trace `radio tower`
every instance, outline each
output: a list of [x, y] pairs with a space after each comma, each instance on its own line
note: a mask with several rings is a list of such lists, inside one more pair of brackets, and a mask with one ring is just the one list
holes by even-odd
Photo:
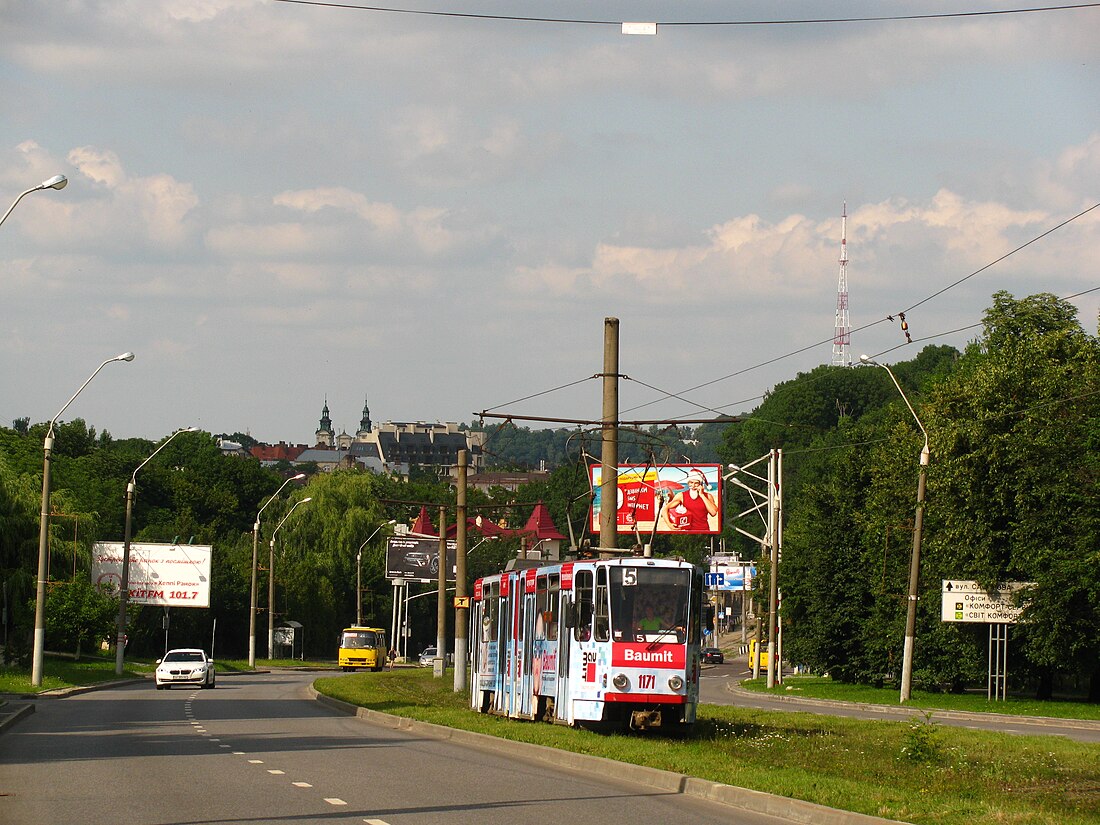
[[846, 201], [842, 213], [842, 232], [836, 314], [835, 319], [835, 329], [832, 353], [832, 366], [848, 366], [852, 364], [850, 349], [850, 323], [848, 305], [848, 291], [846, 271], [848, 260], [846, 246]]

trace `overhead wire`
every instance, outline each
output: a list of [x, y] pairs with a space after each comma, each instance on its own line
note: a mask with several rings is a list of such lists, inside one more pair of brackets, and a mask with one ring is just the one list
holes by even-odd
[[[818, 18], [798, 18], [751, 20], [738, 19], [707, 21], [677, 20], [655, 21], [655, 25], [669, 27], [707, 27], [711, 26], [732, 27], [808, 25], [892, 22], [972, 18], [1078, 10], [1100, 7], [1096, 2], [1035, 7], [917, 14]], [[610, 19], [533, 16], [493, 14], [345, 3], [328, 0], [274, 0], [288, 4], [370, 12], [495, 21], [606, 26], [621, 26], [624, 21]]]

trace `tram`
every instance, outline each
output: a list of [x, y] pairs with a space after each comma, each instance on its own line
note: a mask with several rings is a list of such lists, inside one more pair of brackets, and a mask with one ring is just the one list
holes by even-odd
[[703, 591], [703, 570], [685, 561], [634, 557], [605, 560], [575, 561], [495, 574], [475, 581], [471, 611], [471, 707], [481, 712], [578, 726], [599, 727], [686, 729], [695, 722], [699, 693], [701, 618]]

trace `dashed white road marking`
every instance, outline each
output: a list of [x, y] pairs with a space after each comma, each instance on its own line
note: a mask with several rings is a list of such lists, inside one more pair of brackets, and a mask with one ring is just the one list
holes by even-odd
[[263, 764], [263, 760], [253, 759], [249, 759], [251, 760], [248, 760], [250, 764]]
[[304, 788], [309, 788], [314, 787], [310, 783], [304, 782], [294, 782], [292, 783], [295, 787]]
[[341, 799], [337, 798], [326, 798], [323, 800], [332, 805], [337, 806], [347, 805], [347, 802]]
[[365, 819], [362, 821], [368, 825], [389, 825], [389, 823], [383, 820], [379, 819]]
[[267, 773], [274, 775], [285, 775], [285, 772], [283, 770], [275, 769], [268, 769]]

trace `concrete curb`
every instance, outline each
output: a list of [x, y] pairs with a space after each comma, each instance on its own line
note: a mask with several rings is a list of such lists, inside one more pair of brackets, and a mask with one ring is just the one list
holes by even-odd
[[639, 765], [494, 737], [419, 721], [367, 709], [320, 694], [310, 684], [307, 689], [312, 698], [333, 709], [386, 728], [411, 732], [438, 739], [452, 741], [496, 753], [538, 762], [591, 775], [608, 775], [620, 780], [671, 793], [680, 793], [756, 813], [768, 815], [801, 825], [897, 825], [897, 821], [842, 810]]
[[22, 718], [35, 712], [35, 704], [27, 703], [9, 710], [6, 704], [0, 711], [0, 733], [2, 733], [9, 727], [13, 725]]
[[727, 690], [732, 693], [748, 697], [774, 699], [782, 702], [824, 709], [839, 707], [856, 709], [889, 717], [894, 717], [901, 721], [917, 718], [923, 719], [926, 713], [930, 713], [933, 721], [937, 719], [949, 719], [967, 721], [983, 721], [996, 720], [1011, 724], [1028, 724], [1040, 726], [1054, 726], [1069, 727], [1084, 730], [1100, 730], [1100, 721], [1063, 718], [960, 711], [874, 704], [839, 700], [832, 700], [757, 692], [744, 689], [739, 683], [727, 684]]

